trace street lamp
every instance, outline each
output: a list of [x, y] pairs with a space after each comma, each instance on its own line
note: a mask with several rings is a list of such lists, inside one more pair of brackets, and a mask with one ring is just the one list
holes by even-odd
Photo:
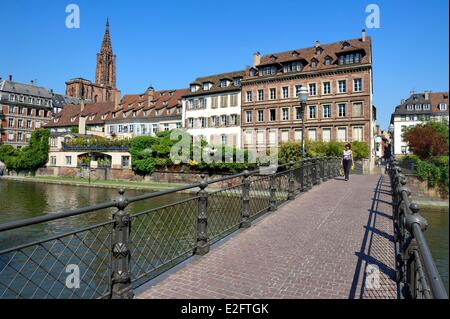
[[298, 97], [300, 105], [301, 114], [302, 122], [302, 158], [305, 158], [305, 131], [305, 121], [304, 116], [308, 95], [309, 93], [306, 87], [301, 86], [299, 91], [298, 93]]

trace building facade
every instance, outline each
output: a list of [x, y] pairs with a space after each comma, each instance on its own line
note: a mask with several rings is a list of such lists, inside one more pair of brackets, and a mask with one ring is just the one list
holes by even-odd
[[[271, 146], [286, 141], [300, 141], [302, 137], [302, 121], [305, 120], [305, 139], [312, 140], [349, 142], [356, 141], [363, 141], [369, 144], [373, 155], [374, 141], [373, 137], [375, 108], [372, 104], [372, 62], [371, 37], [366, 37], [364, 29], [360, 38], [322, 45], [317, 41], [313, 47], [265, 55], [261, 57], [259, 53], [253, 54], [253, 67], [247, 67], [245, 76], [242, 82], [242, 113], [243, 145], [249, 149], [261, 146]], [[306, 108], [303, 115], [298, 99], [298, 93], [301, 87], [306, 87], [309, 93]]]
[[449, 121], [449, 112], [448, 108], [449, 102], [449, 96], [448, 92], [433, 92], [427, 91], [423, 93], [416, 93], [412, 92], [409, 98], [401, 101], [400, 105], [397, 106], [391, 116], [391, 125], [393, 125], [394, 132], [393, 133], [394, 155], [405, 155], [410, 153], [407, 143], [403, 138], [402, 135], [405, 129], [430, 120], [441, 121]]
[[0, 80], [0, 144], [8, 144], [19, 148], [27, 145], [31, 137], [31, 133], [35, 129], [41, 128], [48, 120], [51, 115], [53, 107], [53, 94], [42, 87], [39, 87], [32, 84], [25, 84], [12, 81], [12, 75], [8, 80]]
[[114, 102], [120, 100], [120, 92], [116, 87], [116, 57], [113, 53], [109, 29], [109, 23], [107, 19], [105, 32], [100, 51], [97, 55], [96, 64], [96, 72], [95, 83], [93, 83], [89, 80], [81, 78], [72, 79], [66, 82], [66, 95], [72, 97], [77, 97], [81, 99], [89, 100], [94, 103], [101, 102]]
[[155, 91], [151, 86], [144, 94], [126, 95], [122, 98], [119, 108], [109, 114], [105, 123], [105, 133], [107, 137], [129, 138], [142, 135], [154, 135], [161, 131], [168, 131], [173, 129], [182, 127], [182, 96], [189, 91], [186, 89]]
[[241, 147], [241, 83], [246, 71], [238, 71], [196, 78], [190, 85], [190, 91], [183, 96], [183, 123], [187, 130], [194, 138], [194, 140], [204, 140], [213, 145], [224, 145]]

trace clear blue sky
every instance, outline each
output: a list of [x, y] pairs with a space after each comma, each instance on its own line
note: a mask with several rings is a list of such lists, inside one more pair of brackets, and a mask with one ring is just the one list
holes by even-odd
[[[259, 50], [262, 54], [311, 46], [318, 40], [325, 43], [360, 37], [360, 30], [365, 27], [367, 4], [374, 3], [380, 7], [380, 29], [366, 29], [373, 40], [374, 102], [378, 110], [378, 121], [382, 128], [387, 128], [392, 109], [413, 90], [448, 91], [449, 65], [448, 0], [406, 1], [379, 0], [365, 1], [348, 0], [336, 1], [316, 1], [286, 0], [268, 1], [196, 1], [117, 1], [95, 0], [8, 1], [2, 0], [0, 11], [2, 30], [0, 54], [0, 77], [6, 78], [11, 73], [16, 81], [27, 82], [34, 78], [38, 84], [62, 93], [65, 88], [65, 81], [78, 75], [94, 81], [96, 54], [99, 50], [103, 36], [106, 16], [109, 16], [113, 48], [117, 57], [117, 85], [124, 94], [143, 92], [151, 83], [156, 89], [169, 89], [186, 87], [197, 76], [239, 70], [252, 63], [252, 53]], [[65, 7], [72, 2], [78, 4], [81, 12], [81, 24], [79, 29], [67, 29]]]

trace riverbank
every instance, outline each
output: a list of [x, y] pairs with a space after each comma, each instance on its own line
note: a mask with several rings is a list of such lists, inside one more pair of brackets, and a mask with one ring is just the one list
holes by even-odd
[[90, 184], [88, 179], [75, 177], [51, 176], [36, 176], [32, 177], [14, 176], [2, 176], [0, 179], [27, 182], [32, 182], [54, 184], [78, 186], [82, 186], [102, 188], [118, 188], [140, 190], [144, 189], [152, 191], [166, 190], [187, 185], [188, 184], [176, 183], [158, 183], [152, 182], [130, 181], [101, 180], [91, 180]]

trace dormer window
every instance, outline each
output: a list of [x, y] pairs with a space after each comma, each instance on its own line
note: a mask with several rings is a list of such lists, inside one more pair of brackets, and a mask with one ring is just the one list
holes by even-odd
[[256, 76], [256, 72], [258, 72], [254, 69], [251, 69], [250, 72], [250, 76]]
[[148, 111], [144, 111], [143, 113], [145, 118], [146, 116], [147, 118], [148, 112]]
[[325, 65], [331, 65], [333, 60], [332, 59], [330, 56], [327, 56], [325, 59]]
[[311, 61], [311, 66], [312, 68], [316, 68], [317, 66], [317, 62], [318, 62], [314, 57]]
[[137, 113], [136, 111], [133, 111], [132, 116], [135, 117], [136, 117]]
[[414, 106], [409, 104], [407, 106], [407, 110], [411, 110], [410, 111], [414, 109]]
[[439, 103], [439, 110], [442, 111], [446, 111], [447, 109], [447, 104], [445, 103]]
[[354, 53], [344, 54], [339, 56], [339, 60], [338, 61], [340, 65], [347, 64], [361, 63], [362, 55], [360, 52], [356, 52]]
[[106, 114], [105, 114], [101, 116], [101, 119], [104, 120], [106, 119]]
[[342, 47], [345, 48], [349, 47], [350, 45], [350, 43], [346, 41], [345, 40], [342, 44]]
[[198, 91], [199, 85], [195, 84], [191, 85], [191, 92], [193, 92], [193, 93]]
[[234, 78], [234, 86], [240, 86], [241, 84], [241, 78]]
[[203, 84], [203, 90], [208, 91], [210, 89], [211, 85], [211, 83], [207, 82]]
[[113, 111], [112, 116], [113, 119], [116, 118], [116, 112], [114, 112]]
[[94, 116], [90, 116], [89, 119], [91, 122], [94, 118]]
[[297, 56], [300, 54], [298, 52], [294, 50], [294, 51], [291, 52], [291, 55], [293, 56]]
[[303, 64], [301, 62], [297, 61], [298, 62], [294, 62], [286, 64], [283, 67], [283, 72], [285, 73], [290, 72], [294, 72], [301, 71], [303, 66]]
[[124, 112], [123, 115], [125, 119], [128, 115], [128, 112]]
[[220, 81], [220, 87], [225, 88], [223, 87], [227, 87], [228, 83], [226, 82], [229, 82], [225, 79], [224, 79]]
[[323, 52], [323, 48], [319, 46], [320, 47], [316, 47], [316, 54], [321, 54]]
[[160, 110], [156, 110], [155, 112], [156, 116], [159, 116], [160, 114]]
[[421, 110], [422, 108], [421, 104], [415, 104], [415, 110]]
[[431, 107], [430, 104], [423, 104], [423, 110], [430, 110]]
[[76, 119], [76, 117], [71, 117], [70, 121], [71, 119], [71, 122], [74, 122]]
[[273, 61], [276, 61], [277, 59], [278, 58], [274, 55], [271, 55], [270, 59]]
[[164, 107], [168, 106], [168, 102], [166, 101], [164, 101], [163, 104]]
[[276, 73], [276, 67], [274, 66], [266, 66], [261, 68], [259, 74], [260, 72], [260, 76], [273, 75]]

